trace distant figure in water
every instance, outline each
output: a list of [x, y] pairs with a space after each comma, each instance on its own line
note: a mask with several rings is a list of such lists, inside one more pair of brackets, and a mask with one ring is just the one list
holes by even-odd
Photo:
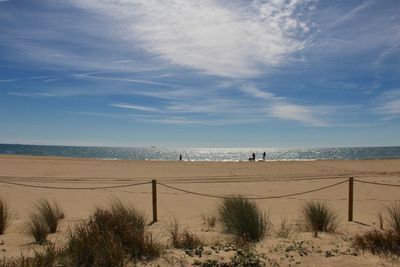
[[255, 153], [252, 153], [252, 157], [248, 158], [249, 161], [255, 161]]
[[182, 154], [180, 154], [179, 159], [181, 162], [182, 160]]
[[263, 161], [265, 161], [266, 156], [266, 152], [264, 150], [263, 155]]

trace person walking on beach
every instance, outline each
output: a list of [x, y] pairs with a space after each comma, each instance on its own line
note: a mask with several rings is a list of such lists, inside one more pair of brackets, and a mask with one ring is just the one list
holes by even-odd
[[181, 162], [182, 160], [182, 154], [180, 154], [179, 159]]
[[255, 161], [255, 158], [256, 156], [254, 152], [252, 154], [252, 160]]
[[266, 156], [266, 152], [264, 150], [263, 155], [263, 161], [265, 161]]

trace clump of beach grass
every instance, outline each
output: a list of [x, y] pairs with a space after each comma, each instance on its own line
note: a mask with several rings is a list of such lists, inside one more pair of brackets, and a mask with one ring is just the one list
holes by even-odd
[[[368, 250], [374, 254], [392, 254], [400, 256], [400, 203], [394, 203], [385, 207], [387, 215], [387, 227], [380, 230], [376, 230], [376, 229], [368, 231], [362, 234], [358, 234], [354, 236], [353, 246], [360, 249], [364, 250]], [[383, 225], [383, 215], [381, 215], [382, 221]]]
[[22, 255], [18, 257], [13, 257], [9, 258], [3, 257], [0, 261], [0, 267], [45, 267], [66, 266], [61, 263], [62, 249], [57, 249], [54, 244], [48, 242], [42, 251], [34, 251], [34, 255], [30, 257]]
[[47, 240], [47, 237], [49, 233], [49, 229], [47, 224], [45, 220], [39, 215], [35, 213], [31, 213], [29, 216], [29, 220], [26, 227], [27, 229], [27, 234], [33, 237], [36, 243], [40, 244], [44, 244]]
[[398, 202], [385, 206], [386, 210], [388, 214], [388, 221], [389, 229], [395, 232], [400, 234], [400, 203], [396, 203]]
[[11, 213], [8, 207], [8, 205], [6, 201], [2, 198], [0, 198], [0, 235], [2, 235], [8, 227], [10, 223], [11, 219]]
[[202, 215], [202, 222], [210, 228], [214, 228], [216, 225], [217, 220], [217, 216], [214, 214], [209, 214], [207, 215]]
[[111, 230], [104, 230], [91, 218], [87, 223], [79, 225], [69, 233], [68, 239], [68, 243], [65, 250], [66, 253], [71, 266], [123, 266], [125, 262], [126, 257], [124, 249], [120, 240], [113, 234]]
[[302, 209], [302, 215], [305, 225], [305, 229], [313, 233], [314, 237], [318, 237], [318, 232], [335, 232], [337, 228], [338, 224], [337, 214], [324, 202], [318, 201], [307, 201], [304, 205]]
[[198, 236], [194, 234], [194, 233], [187, 230], [186, 229], [181, 232], [180, 230], [180, 226], [176, 218], [175, 218], [170, 222], [168, 231], [169, 229], [170, 238], [172, 245], [174, 248], [183, 249], [193, 249], [203, 245], [203, 243]]
[[154, 241], [151, 234], [145, 232], [146, 216], [129, 205], [122, 203], [119, 199], [114, 199], [109, 208], [96, 208], [95, 212], [91, 215], [88, 221], [78, 226], [70, 232], [68, 238], [69, 240], [66, 248], [66, 252], [73, 266], [123, 266], [126, 261], [133, 260], [150, 260], [154, 258], [159, 257], [162, 252], [162, 246]]
[[283, 216], [279, 225], [279, 229], [276, 232], [276, 236], [280, 238], [290, 238], [295, 232], [295, 227], [294, 223], [285, 216]]
[[232, 234], [238, 239], [251, 242], [256, 242], [262, 240], [265, 236], [270, 225], [269, 216], [258, 208], [255, 202], [245, 199], [239, 196], [240, 197], [227, 198], [222, 201], [219, 208], [219, 217], [227, 233]]
[[37, 214], [40, 219], [47, 225], [49, 232], [50, 233], [55, 233], [57, 230], [60, 219], [64, 218], [64, 213], [63, 211], [57, 202], [51, 203], [47, 200], [41, 200], [34, 206], [37, 210]]

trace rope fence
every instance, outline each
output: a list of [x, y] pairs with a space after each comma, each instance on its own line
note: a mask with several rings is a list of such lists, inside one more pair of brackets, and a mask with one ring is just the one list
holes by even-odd
[[354, 181], [362, 183], [369, 184], [384, 186], [399, 187], [400, 187], [400, 185], [393, 184], [383, 183], [376, 182], [366, 181], [355, 179]]
[[[17, 186], [36, 188], [47, 189], [76, 190], [86, 190], [109, 189], [118, 188], [131, 187], [149, 184], [152, 184], [152, 195], [153, 217], [153, 222], [157, 222], [157, 184], [163, 187], [173, 190], [189, 194], [205, 197], [221, 199], [233, 198], [236, 196], [217, 195], [202, 193], [188, 190], [162, 183], [155, 180], [149, 181], [147, 182], [133, 183], [121, 185], [91, 187], [66, 187], [56, 186], [34, 185], [0, 180], [0, 183]], [[348, 221], [353, 221], [354, 182], [381, 186], [400, 187], [400, 184], [394, 184], [375, 182], [359, 180], [352, 177], [349, 177], [348, 179], [325, 186], [305, 191], [287, 194], [271, 196], [253, 197], [242, 197], [243, 199], [254, 200], [259, 200], [278, 199], [302, 195], [324, 190], [338, 186], [342, 184], [348, 183], [349, 187], [348, 192]], [[298, 181], [303, 181], [303, 179], [299, 179]]]
[[[243, 199], [254, 200], [262, 200], [275, 199], [289, 197], [301, 195], [319, 191], [329, 188], [334, 187], [347, 182], [347, 180], [343, 181], [326, 186], [311, 190], [300, 192], [290, 194], [273, 196], [257, 197], [242, 197]], [[158, 182], [156, 183], [167, 188], [186, 193], [196, 195], [207, 197], [222, 199], [225, 199], [235, 197], [233, 196], [222, 196], [207, 194], [195, 192], [175, 187], [171, 186]]]
[[151, 184], [151, 182], [146, 182], [129, 184], [110, 186], [90, 187], [64, 187], [50, 186], [38, 185], [34, 185], [19, 183], [4, 181], [0, 180], [0, 183], [25, 187], [37, 188], [46, 189], [51, 189], [70, 190], [90, 190], [105, 189], [120, 188], [137, 186], [147, 184]]

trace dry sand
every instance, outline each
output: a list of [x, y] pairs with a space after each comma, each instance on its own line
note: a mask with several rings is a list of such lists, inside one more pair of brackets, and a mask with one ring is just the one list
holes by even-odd
[[[14, 156], [0, 156], [0, 181], [37, 185], [61, 187], [92, 187], [111, 186], [145, 182], [155, 179], [159, 182], [190, 191], [222, 196], [239, 194], [248, 197], [276, 196], [311, 190], [346, 180], [350, 176], [360, 180], [396, 184], [400, 184], [400, 160], [311, 161], [263, 162], [178, 162], [152, 161], [114, 161], [87, 159], [72, 159], [52, 157]], [[285, 266], [299, 262], [301, 266], [385, 266], [398, 265], [398, 261], [364, 253], [354, 256], [347, 240], [354, 233], [377, 227], [378, 220], [376, 215], [384, 205], [399, 199], [400, 187], [386, 187], [355, 182], [354, 222], [347, 222], [348, 183], [312, 193], [279, 199], [257, 200], [258, 204], [270, 213], [276, 231], [283, 216], [295, 220], [299, 218], [300, 208], [305, 200], [325, 200], [338, 212], [340, 219], [339, 233], [334, 235], [322, 234], [320, 238], [314, 239], [310, 233], [299, 233], [291, 239], [276, 239], [273, 232], [258, 246], [259, 250], [265, 252]], [[41, 198], [58, 201], [66, 212], [66, 218], [62, 223], [60, 231], [52, 236], [52, 240], [62, 241], [67, 228], [87, 218], [95, 206], [105, 205], [111, 197], [117, 197], [132, 203], [138, 208], [146, 212], [151, 220], [152, 208], [151, 184], [123, 188], [90, 190], [46, 189], [26, 187], [0, 183], [0, 196], [7, 200], [15, 215], [10, 227], [0, 238], [5, 244], [0, 245], [1, 255], [17, 256], [21, 253], [28, 254], [37, 247], [29, 236], [25, 235], [23, 226], [34, 203]], [[180, 224], [199, 234], [208, 242], [226, 238], [219, 227], [210, 230], [202, 223], [201, 216], [214, 213], [220, 200], [181, 192], [158, 185], [158, 222], [148, 227], [161, 241], [167, 242], [166, 226], [173, 217], [177, 218]], [[309, 252], [307, 256], [302, 257], [296, 252], [289, 252], [289, 259], [283, 251], [294, 242], [303, 241]], [[188, 264], [194, 262], [192, 258], [179, 251], [170, 252]], [[160, 265], [167, 265], [166, 261], [161, 260]], [[331, 253], [334, 257], [325, 257]], [[209, 257], [221, 257], [213, 254]], [[291, 255], [294, 260], [289, 261]]]

